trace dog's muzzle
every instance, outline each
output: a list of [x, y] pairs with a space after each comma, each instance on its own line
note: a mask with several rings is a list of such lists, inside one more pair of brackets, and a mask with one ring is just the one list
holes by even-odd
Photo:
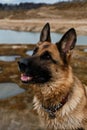
[[35, 57], [32, 56], [32, 57], [21, 59], [22, 60], [18, 61], [19, 69], [22, 74], [21, 75], [21, 81], [25, 83], [31, 83], [29, 82], [36, 83], [43, 83], [48, 81], [49, 79], [50, 81], [51, 75], [46, 65], [45, 68], [41, 61], [39, 61], [39, 58]]
[[27, 82], [31, 81], [32, 79], [32, 75], [31, 77], [27, 71], [28, 69], [28, 59], [20, 59], [22, 60], [18, 61], [19, 69], [21, 72], [21, 81], [26, 83]]

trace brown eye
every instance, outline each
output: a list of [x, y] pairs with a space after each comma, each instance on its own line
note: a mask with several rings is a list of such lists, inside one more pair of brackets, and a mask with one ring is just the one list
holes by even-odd
[[50, 60], [51, 58], [51, 56], [47, 50], [42, 56], [41, 54], [41, 59], [46, 60]]
[[37, 46], [34, 50], [32, 55], [36, 54], [39, 48]]

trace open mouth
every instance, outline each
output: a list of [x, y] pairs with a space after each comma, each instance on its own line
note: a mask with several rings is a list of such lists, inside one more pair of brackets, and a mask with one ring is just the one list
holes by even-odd
[[32, 79], [32, 77], [28, 76], [25, 74], [21, 74], [21, 81], [26, 83], [31, 81]]
[[21, 81], [24, 83], [42, 83], [47, 82], [48, 78], [43, 78], [45, 77], [39, 76], [37, 75], [33, 77], [29, 76], [24, 73], [22, 73], [21, 76]]

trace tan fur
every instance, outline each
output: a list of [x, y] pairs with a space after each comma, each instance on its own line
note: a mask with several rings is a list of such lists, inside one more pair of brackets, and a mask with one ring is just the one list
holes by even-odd
[[[41, 55], [44, 51], [49, 50], [51, 53], [53, 58], [60, 63], [57, 65], [49, 65], [49, 67], [53, 73], [53, 77], [54, 77], [50, 82], [43, 84], [37, 85], [34, 86], [34, 90], [35, 94], [33, 102], [34, 104], [34, 109], [36, 109], [39, 115], [42, 122], [44, 122], [44, 127], [54, 130], [70, 130], [78, 128], [83, 128], [86, 130], [87, 130], [87, 99], [85, 89], [85, 87], [83, 87], [80, 81], [73, 75], [72, 69], [69, 65], [68, 68], [64, 67], [63, 63], [56, 47], [56, 45], [52, 44], [51, 44], [48, 42], [44, 42], [44, 44], [40, 44], [40, 43], [37, 45], [39, 48], [37, 55]], [[54, 119], [50, 119], [48, 113], [42, 108], [42, 104], [46, 105], [44, 106], [49, 106], [50, 104], [54, 105], [61, 101], [62, 97], [68, 93], [69, 92], [68, 100], [66, 103], [60, 110], [56, 111], [56, 118]], [[47, 48], [43, 46], [48, 45], [49, 45]], [[68, 59], [69, 55], [69, 53], [67, 57]]]

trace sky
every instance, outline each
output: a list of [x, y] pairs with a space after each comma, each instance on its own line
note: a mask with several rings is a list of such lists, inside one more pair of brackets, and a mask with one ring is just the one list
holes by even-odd
[[57, 2], [61, 1], [59, 2], [64, 1], [68, 1], [66, 0], [0, 0], [0, 3], [4, 3], [13, 4], [23, 2], [28, 2], [41, 3], [53, 3]]

